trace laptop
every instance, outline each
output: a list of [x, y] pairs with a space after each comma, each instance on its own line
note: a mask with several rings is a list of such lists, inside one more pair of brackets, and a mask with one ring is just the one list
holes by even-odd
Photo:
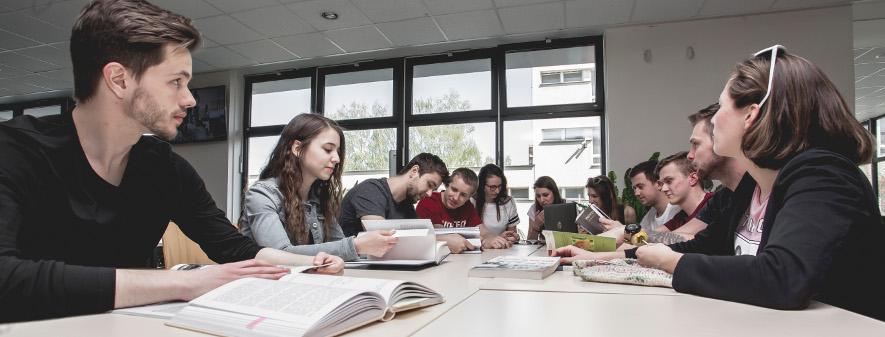
[[569, 232], [576, 233], [578, 232], [576, 223], [577, 213], [576, 203], [564, 203], [562, 204], [552, 204], [544, 207], [545, 220], [544, 225], [544, 230], [549, 230], [563, 232]]

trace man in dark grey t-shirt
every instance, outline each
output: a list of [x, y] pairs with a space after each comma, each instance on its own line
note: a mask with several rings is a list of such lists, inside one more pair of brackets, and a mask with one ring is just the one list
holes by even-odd
[[445, 164], [438, 156], [427, 153], [421, 153], [416, 156], [395, 176], [389, 178], [371, 179], [364, 180], [348, 192], [343, 199], [341, 207], [341, 216], [339, 221], [345, 236], [352, 236], [364, 230], [361, 220], [400, 219], [418, 218], [413, 205], [424, 196], [428, 196], [442, 184], [447, 179], [449, 174]]

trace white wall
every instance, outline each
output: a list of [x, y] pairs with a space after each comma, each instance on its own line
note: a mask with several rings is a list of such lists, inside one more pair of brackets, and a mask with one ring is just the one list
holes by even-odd
[[236, 222], [239, 215], [240, 202], [239, 185], [240, 174], [239, 169], [239, 163], [242, 135], [243, 102], [242, 76], [237, 70], [196, 75], [189, 86], [195, 88], [223, 85], [227, 86], [227, 109], [228, 139], [224, 141], [173, 145], [174, 151], [186, 159], [196, 170], [204, 181], [208, 191], [212, 196], [219, 208], [226, 212], [229, 219]]
[[[850, 6], [813, 10], [704, 20], [607, 29], [604, 36], [605, 50], [605, 75], [607, 139], [607, 168], [621, 175], [626, 169], [647, 158], [652, 152], [659, 151], [665, 156], [688, 148], [688, 140], [691, 130], [687, 116], [716, 101], [733, 66], [755, 52], [775, 44], [782, 44], [789, 50], [817, 64], [835, 83], [849, 102], [854, 102], [854, 86], [852, 44], [852, 14]], [[643, 59], [643, 52], [646, 48], [652, 51], [652, 62], [646, 63]], [[691, 60], [686, 59], [686, 49], [692, 46], [696, 56]]]

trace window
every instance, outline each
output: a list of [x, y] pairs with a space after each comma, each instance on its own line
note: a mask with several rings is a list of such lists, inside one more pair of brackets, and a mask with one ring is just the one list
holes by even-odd
[[510, 194], [509, 194], [513, 199], [518, 200], [532, 200], [533, 196], [530, 192], [530, 188], [510, 188]]
[[577, 141], [592, 140], [592, 135], [595, 131], [591, 128], [585, 127], [579, 127], [575, 128], [562, 128], [544, 129], [542, 132], [542, 137], [544, 142]]
[[413, 87], [412, 114], [424, 114], [491, 109], [491, 59], [478, 59], [472, 60], [427, 64], [414, 66], [412, 79]]
[[252, 86], [251, 96], [250, 127], [286, 124], [298, 114], [311, 112], [311, 77], [306, 77], [255, 83]]
[[30, 108], [23, 109], [23, 114], [38, 117], [53, 115], [57, 115], [61, 114], [62, 106], [60, 105], [53, 105], [49, 106], [46, 106]]
[[585, 187], [563, 187], [562, 197], [570, 201], [582, 201], [588, 199], [584, 197]]
[[389, 177], [391, 165], [395, 168], [396, 158], [396, 128], [385, 128], [383, 129], [375, 129], [344, 131], [346, 150], [342, 180], [343, 188], [350, 189], [363, 180], [371, 178]]
[[393, 116], [393, 68], [350, 72], [325, 75], [324, 98], [324, 116], [337, 120], [369, 118]]
[[274, 136], [254, 137], [248, 139], [248, 177], [246, 187], [250, 186], [259, 179], [260, 172], [266, 165], [272, 152], [278, 141], [280, 136]]
[[596, 55], [595, 46], [586, 46], [507, 53], [506, 58], [507, 107], [521, 107], [585, 103], [596, 103], [596, 92], [594, 74], [596, 67]]
[[436, 154], [445, 162], [450, 171], [460, 167], [468, 167], [478, 172], [481, 167], [489, 163], [495, 163], [495, 123], [467, 123], [465, 124], [447, 124], [413, 127], [409, 128], [409, 158], [423, 152]]
[[13, 118], [13, 111], [9, 110], [5, 111], [0, 111], [0, 122], [9, 120]]

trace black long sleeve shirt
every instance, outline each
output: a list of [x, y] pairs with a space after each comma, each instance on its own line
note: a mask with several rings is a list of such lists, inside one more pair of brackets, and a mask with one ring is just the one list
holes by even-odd
[[115, 292], [115, 269], [144, 267], [170, 221], [175, 221], [186, 235], [200, 245], [210, 258], [221, 263], [253, 258], [260, 248], [254, 242], [239, 234], [217, 207], [194, 168], [172, 151], [170, 144], [151, 136], [144, 136], [132, 147], [121, 183], [115, 187], [94, 173], [84, 154], [70, 115], [38, 118], [23, 116], [0, 124], [0, 259], [0, 321], [18, 321], [102, 312], [113, 308]]
[[676, 291], [779, 309], [803, 309], [813, 299], [885, 321], [885, 289], [881, 285], [881, 264], [885, 259], [885, 251], [878, 242], [885, 236], [885, 230], [871, 184], [854, 164], [841, 155], [813, 148], [798, 155], [787, 163], [779, 172], [770, 195], [764, 217], [762, 238], [756, 255], [734, 256], [735, 231], [751, 200], [755, 184], [745, 178], [732, 196], [732, 205], [722, 220], [712, 223], [691, 241], [669, 245], [676, 251], [685, 253], [677, 265], [673, 275], [673, 286]]

